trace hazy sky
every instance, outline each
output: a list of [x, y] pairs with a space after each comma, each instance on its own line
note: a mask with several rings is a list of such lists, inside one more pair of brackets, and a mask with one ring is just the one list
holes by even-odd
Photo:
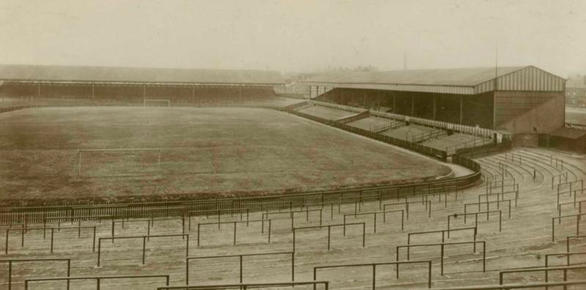
[[497, 45], [500, 66], [533, 64], [563, 76], [577, 72], [586, 73], [586, 0], [489, 0], [368, 1], [291, 0], [287, 1], [229, 0], [0, 0], [0, 64], [47, 64], [74, 65], [269, 69], [285, 71], [304, 71], [343, 66], [373, 65], [383, 69], [402, 69], [405, 52], [409, 68], [425, 68], [494, 66]]

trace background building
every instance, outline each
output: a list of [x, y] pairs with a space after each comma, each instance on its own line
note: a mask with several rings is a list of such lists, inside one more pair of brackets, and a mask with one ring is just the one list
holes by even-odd
[[586, 107], [586, 75], [577, 75], [569, 78], [567, 82], [566, 95], [566, 105], [573, 107]]

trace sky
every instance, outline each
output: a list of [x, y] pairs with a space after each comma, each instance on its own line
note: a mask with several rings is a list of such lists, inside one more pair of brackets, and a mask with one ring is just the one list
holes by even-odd
[[408, 69], [533, 65], [562, 76], [586, 72], [586, 0], [337, 0], [119, 0], [0, 0], [0, 64], [77, 65], [100, 66], [234, 69], [265, 69], [286, 72], [305, 72], [322, 70], [333, 67], [375, 66], [381, 70], [403, 69], [405, 58]]

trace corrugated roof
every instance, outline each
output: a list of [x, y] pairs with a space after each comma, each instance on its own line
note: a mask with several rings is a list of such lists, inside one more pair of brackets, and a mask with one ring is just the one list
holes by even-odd
[[306, 80], [307, 82], [328, 83], [343, 83], [347, 84], [356, 83], [381, 84], [418, 85], [432, 85], [436, 86], [440, 85], [449, 86], [473, 86], [493, 79], [498, 75], [498, 77], [526, 68], [522, 66], [514, 67], [498, 67], [473, 68], [437, 69], [413, 70], [388, 71], [372, 72], [339, 72], [320, 74], [315, 75]]
[[222, 70], [200, 69], [179, 69], [157, 68], [104, 67], [76, 66], [45, 66], [23, 65], [0, 65], [0, 79], [9, 80], [48, 81], [76, 81], [89, 82], [93, 81], [102, 82], [143, 82], [166, 83], [219, 83], [242, 84], [280, 84], [284, 83], [284, 79], [279, 72], [272, 71], [250, 70]]

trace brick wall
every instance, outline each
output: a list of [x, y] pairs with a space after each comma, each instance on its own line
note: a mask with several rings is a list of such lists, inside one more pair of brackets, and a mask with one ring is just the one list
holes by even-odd
[[495, 125], [497, 130], [501, 129], [510, 131], [515, 134], [524, 133], [547, 133], [564, 126], [565, 116], [565, 99], [564, 92], [516, 92], [500, 91], [494, 93], [495, 101]]

